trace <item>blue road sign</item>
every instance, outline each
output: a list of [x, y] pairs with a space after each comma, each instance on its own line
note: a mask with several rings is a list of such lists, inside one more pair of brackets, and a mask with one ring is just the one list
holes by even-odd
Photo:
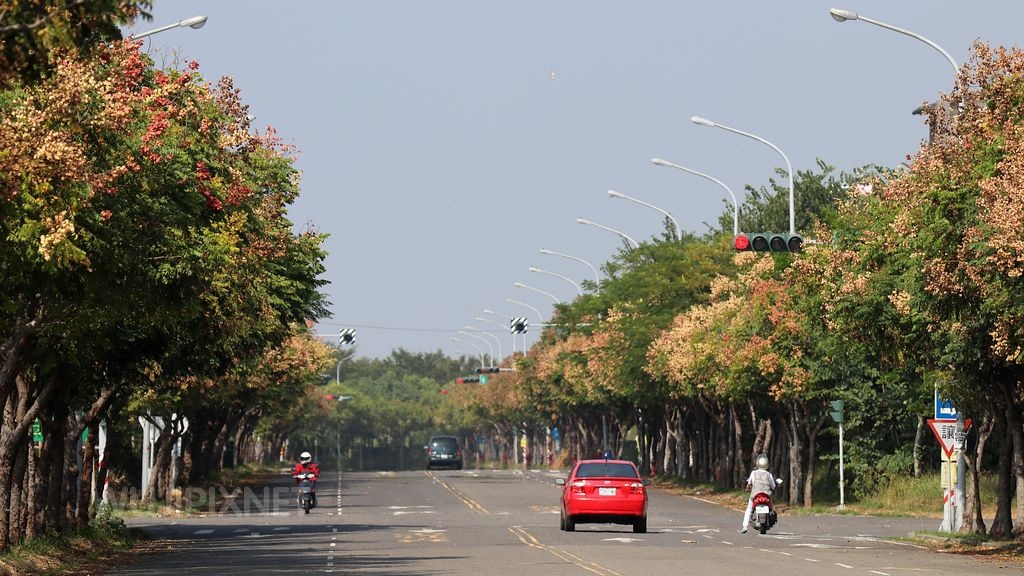
[[940, 420], [955, 420], [957, 417], [957, 411], [952, 404], [953, 401], [940, 397], [936, 388], [934, 397], [935, 415], [935, 419]]

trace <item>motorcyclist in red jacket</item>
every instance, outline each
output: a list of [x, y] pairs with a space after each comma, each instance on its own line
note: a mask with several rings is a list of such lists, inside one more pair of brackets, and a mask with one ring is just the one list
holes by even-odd
[[296, 477], [300, 474], [311, 473], [314, 475], [313, 482], [313, 499], [312, 506], [316, 508], [316, 482], [320, 475], [320, 468], [318, 464], [312, 461], [312, 457], [309, 452], [305, 451], [300, 454], [299, 461], [295, 466], [292, 472], [293, 478], [295, 478], [297, 484], [301, 483], [301, 479]]

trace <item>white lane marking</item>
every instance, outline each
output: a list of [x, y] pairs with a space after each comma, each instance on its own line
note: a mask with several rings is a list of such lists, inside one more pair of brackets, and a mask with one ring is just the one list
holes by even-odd
[[274, 526], [273, 531], [286, 531], [291, 529], [291, 527], [287, 526], [284, 526], [280, 527], [275, 527]]
[[235, 533], [249, 532], [249, 529], [247, 528], [241, 528], [233, 530], [235, 531], [232, 532]]
[[854, 567], [840, 563], [838, 563], [838, 562], [834, 564], [838, 566], [844, 568], [851, 569]]
[[194, 535], [206, 535], [213, 534], [215, 530], [211, 529], [201, 529], [203, 530], [198, 530], [194, 532]]
[[723, 544], [730, 545], [730, 546], [734, 545], [734, 543], [730, 541], [723, 541], [722, 540]]
[[642, 539], [638, 539], [626, 537], [618, 537], [614, 538], [607, 538], [602, 541], [611, 541], [625, 543], [630, 543], [634, 542], [645, 541]]
[[891, 576], [888, 573], [875, 570], [871, 570], [870, 572], [882, 576]]
[[399, 510], [394, 512], [393, 511], [393, 515], [397, 516], [409, 514], [433, 514], [434, 512], [433, 510], [411, 511]]
[[819, 560], [817, 559], [810, 558], [806, 558], [803, 560], [810, 562], [819, 562]]
[[783, 552], [779, 551], [778, 554], [786, 556], [792, 556], [792, 554], [791, 553]]

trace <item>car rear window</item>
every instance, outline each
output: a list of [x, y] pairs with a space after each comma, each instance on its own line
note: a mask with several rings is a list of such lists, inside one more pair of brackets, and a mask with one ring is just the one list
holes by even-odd
[[638, 478], [638, 475], [634, 467], [628, 464], [620, 463], [585, 463], [580, 465], [577, 471], [576, 477], [583, 478], [607, 477], [622, 478]]
[[454, 438], [433, 438], [430, 443], [431, 448], [437, 450], [455, 451], [457, 447], [457, 440]]

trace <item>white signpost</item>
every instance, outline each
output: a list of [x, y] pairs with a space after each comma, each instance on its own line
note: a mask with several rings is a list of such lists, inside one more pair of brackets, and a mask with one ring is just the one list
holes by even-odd
[[[957, 492], [957, 485], [958, 459], [964, 443], [963, 434], [958, 434], [958, 421], [954, 419], [928, 419], [928, 425], [939, 442], [942, 449], [941, 474], [941, 487], [943, 491], [943, 519], [938, 531], [945, 532], [959, 532], [963, 519], [963, 511], [959, 509], [962, 495]], [[970, 427], [971, 419], [965, 419], [963, 428], [964, 432]]]

